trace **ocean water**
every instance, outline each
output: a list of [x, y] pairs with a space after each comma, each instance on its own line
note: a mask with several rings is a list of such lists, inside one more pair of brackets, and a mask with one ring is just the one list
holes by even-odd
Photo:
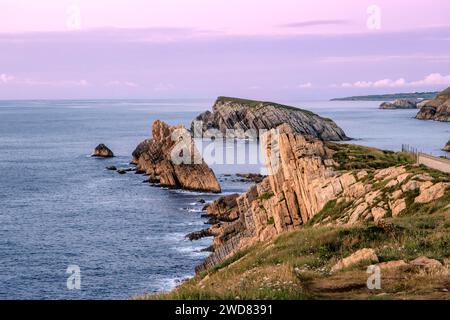
[[[206, 227], [201, 216], [201, 199], [212, 202], [218, 195], [164, 189], [143, 183], [145, 177], [131, 173], [121, 175], [104, 169], [110, 165], [127, 167], [134, 147], [141, 141], [149, 136], [151, 123], [158, 118], [172, 124], [188, 124], [200, 112], [210, 108], [213, 102], [208, 100], [103, 101], [0, 101], [0, 299], [125, 299], [137, 294], [170, 290], [177, 282], [194, 274], [194, 268], [208, 254], [200, 251], [211, 244], [209, 237], [192, 243], [184, 238], [186, 234]], [[399, 151], [401, 144], [408, 144], [429, 153], [442, 154], [440, 150], [450, 137], [450, 124], [414, 120], [415, 110], [385, 111], [377, 110], [377, 102], [354, 102], [284, 101], [291, 104], [309, 109], [336, 121], [356, 143]], [[250, 185], [235, 178], [234, 173], [260, 171], [260, 165], [212, 164], [225, 193], [243, 192]], [[79, 266], [81, 273], [81, 290], [68, 290], [66, 269], [70, 265]], [[97, 143], [106, 143], [118, 157], [111, 159], [97, 159], [88, 157]], [[240, 143], [239, 148], [245, 147], [246, 143]]]

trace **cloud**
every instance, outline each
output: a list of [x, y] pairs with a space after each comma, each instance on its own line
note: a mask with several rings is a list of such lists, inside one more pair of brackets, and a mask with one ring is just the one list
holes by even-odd
[[313, 20], [303, 21], [285, 24], [280, 26], [280, 27], [287, 28], [304, 28], [318, 26], [340, 25], [347, 25], [351, 22], [347, 20], [331, 19], [325, 19], [321, 20]]
[[[396, 80], [389, 79], [385, 79], [374, 81], [357, 81], [352, 83], [346, 82], [342, 83], [339, 87], [346, 88], [392, 88], [415, 87], [428, 87], [435, 86], [450, 85], [450, 75], [442, 75], [439, 73], [434, 73], [427, 76], [421, 80], [408, 82], [404, 78], [400, 78]], [[335, 84], [330, 87], [338, 87]]]
[[14, 80], [14, 77], [3, 73], [1, 74], [0, 75], [0, 83], [6, 84]]
[[352, 64], [357, 63], [369, 63], [388, 62], [400, 60], [410, 60], [439, 63], [446, 63], [450, 62], [450, 55], [428, 54], [401, 54], [399, 55], [373, 55], [351, 56], [332, 56], [320, 58], [317, 60], [321, 63], [348, 63]]
[[122, 81], [114, 80], [106, 83], [105, 86], [110, 87], [136, 87], [140, 86], [136, 83], [131, 81]]
[[307, 83], [300, 84], [297, 86], [298, 88], [303, 89], [312, 88], [312, 86], [313, 86], [311, 82], [307, 82]]
[[64, 87], [70, 86], [79, 87], [83, 87], [90, 86], [90, 84], [87, 80], [81, 79], [83, 80], [39, 80], [28, 78], [22, 78], [9, 75], [2, 73], [0, 76], [0, 84], [9, 85], [37, 86], [41, 86]]

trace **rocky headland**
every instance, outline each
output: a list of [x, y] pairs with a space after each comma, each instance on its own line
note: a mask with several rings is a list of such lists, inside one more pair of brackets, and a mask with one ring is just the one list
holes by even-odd
[[[195, 239], [203, 236], [213, 236], [212, 254], [196, 269], [198, 275], [161, 298], [178, 299], [189, 299], [197, 297], [227, 299], [271, 299], [364, 298], [381, 295], [389, 299], [421, 297], [440, 299], [446, 296], [450, 287], [450, 240], [449, 236], [450, 218], [450, 175], [415, 165], [410, 155], [353, 145], [337, 144], [302, 135], [285, 125], [281, 127], [278, 141], [270, 138], [277, 133], [273, 130], [264, 135], [262, 142], [270, 175], [250, 188], [246, 193], [229, 195], [220, 198], [205, 208], [211, 227], [197, 233]], [[383, 289], [372, 291], [367, 287], [367, 267], [370, 263], [382, 269]]]
[[138, 173], [143, 173], [149, 176], [149, 182], [158, 184], [165, 187], [186, 189], [191, 190], [217, 193], [221, 193], [221, 187], [214, 173], [204, 161], [196, 147], [189, 131], [184, 126], [170, 126], [162, 121], [156, 120], [152, 126], [152, 138], [142, 142], [137, 146], [132, 155], [133, 157], [132, 163], [136, 165]]
[[[196, 270], [200, 271], [213, 267], [246, 246], [270, 239], [281, 233], [292, 230], [308, 223], [316, 225], [324, 224], [329, 226], [352, 225], [365, 221], [379, 222], [384, 218], [398, 216], [415, 204], [428, 203], [443, 197], [450, 185], [450, 181], [435, 180], [431, 175], [424, 173], [410, 165], [407, 155], [393, 153], [356, 146], [326, 143], [316, 139], [289, 132], [284, 128], [277, 145], [273, 146], [269, 143], [271, 133], [268, 134], [264, 148], [269, 160], [274, 146], [279, 153], [279, 162], [268, 164], [270, 175], [260, 183], [255, 185], [246, 194], [230, 196], [225, 201], [221, 199], [207, 208], [208, 215], [217, 217], [220, 222], [210, 227], [210, 234], [215, 235], [214, 242], [215, 252]], [[358, 158], [362, 163], [357, 163]]]
[[450, 87], [439, 94], [433, 99], [428, 101], [423, 105], [422, 104], [421, 109], [415, 118], [422, 120], [433, 120], [437, 121], [450, 122]]
[[[249, 130], [259, 137], [260, 130], [270, 130], [282, 124], [289, 124], [295, 132], [311, 136], [319, 139], [333, 141], [339, 141], [348, 140], [348, 138], [342, 129], [333, 121], [329, 119], [321, 117], [309, 111], [275, 103], [226, 97], [219, 97], [215, 103], [212, 111], [207, 111], [199, 115], [193, 122], [191, 126], [191, 130], [195, 136], [202, 136], [214, 135], [214, 131], [219, 131], [223, 136], [241, 139], [246, 138]], [[196, 126], [195, 123], [201, 123], [201, 126]], [[235, 130], [230, 134], [229, 129]]]
[[421, 101], [422, 100], [414, 99], [398, 99], [392, 102], [384, 102], [380, 105], [380, 109], [416, 109]]

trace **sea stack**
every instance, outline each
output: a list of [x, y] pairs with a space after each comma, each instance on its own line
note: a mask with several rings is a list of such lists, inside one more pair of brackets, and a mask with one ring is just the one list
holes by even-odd
[[183, 125], [175, 126], [171, 126], [157, 119], [153, 124], [152, 129], [152, 138], [141, 142], [133, 152], [133, 158], [132, 162], [137, 166], [137, 170], [145, 173], [150, 176], [149, 180], [154, 183], [158, 183], [162, 186], [168, 187], [206, 192], [220, 193], [221, 189], [220, 185], [214, 173], [203, 160], [195, 145], [188, 130]]
[[424, 120], [432, 120], [446, 122], [450, 122], [450, 87], [442, 92], [433, 99], [424, 104], [419, 112], [416, 117], [417, 119]]
[[114, 153], [104, 144], [99, 144], [95, 149], [93, 155], [92, 153], [92, 157], [108, 158], [113, 157], [114, 157]]
[[[202, 135], [207, 137], [219, 131], [223, 136], [239, 139], [249, 138], [246, 132], [253, 132], [257, 137], [261, 135], [261, 130], [267, 131], [276, 128], [280, 125], [287, 124], [297, 133], [303, 134], [323, 140], [336, 141], [350, 140], [341, 128], [334, 121], [319, 116], [313, 112], [293, 107], [271, 102], [258, 101], [226, 97], [219, 97], [214, 104], [212, 112], [207, 111], [199, 115], [192, 123], [191, 130], [196, 138]], [[230, 137], [230, 130], [234, 131]]]

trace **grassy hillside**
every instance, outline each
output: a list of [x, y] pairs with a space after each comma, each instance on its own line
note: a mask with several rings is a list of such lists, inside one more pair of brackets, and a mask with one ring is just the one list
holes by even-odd
[[311, 116], [319, 116], [314, 113], [308, 110], [302, 109], [296, 107], [285, 105], [280, 104], [272, 102], [244, 99], [231, 97], [227, 97], [221, 96], [216, 101], [216, 103], [224, 103], [228, 102], [237, 103], [245, 106], [251, 108], [259, 108], [269, 106], [273, 106], [276, 108], [284, 109], [292, 111], [301, 112], [305, 113]]
[[[299, 230], [281, 235], [274, 241], [259, 244], [237, 254], [212, 270], [199, 274], [170, 293], [139, 297], [146, 299], [347, 299], [395, 299], [412, 298], [449, 299], [450, 277], [440, 273], [426, 274], [417, 267], [407, 266], [401, 269], [385, 270], [382, 275], [382, 289], [373, 291], [366, 288], [367, 274], [365, 265], [359, 265], [335, 274], [330, 273], [330, 267], [340, 259], [361, 248], [374, 248], [381, 262], [403, 259], [409, 261], [423, 255], [442, 261], [450, 256], [450, 210], [439, 210], [430, 215], [424, 207], [424, 211], [419, 211], [412, 214], [391, 220], [393, 227], [387, 230], [371, 224], [349, 228], [315, 228], [309, 225]], [[450, 191], [445, 198], [450, 202]]]
[[[335, 221], [350, 207], [351, 203], [331, 201], [311, 220], [297, 230], [282, 234], [273, 240], [260, 243], [242, 250], [216, 267], [197, 275], [171, 292], [163, 294], [142, 296], [138, 299], [450, 299], [450, 187], [446, 188], [443, 197], [425, 204], [414, 202], [420, 190], [407, 191], [403, 194], [408, 207], [395, 218], [390, 211], [381, 224], [363, 220], [354, 225], [329, 226], [329, 221]], [[327, 143], [327, 147], [333, 150], [338, 169], [355, 173], [364, 168], [368, 173], [361, 181], [373, 185], [380, 193], [383, 202], [389, 202], [389, 195], [400, 191], [401, 185], [389, 185], [389, 179], [380, 182], [374, 178], [374, 171], [381, 168], [402, 165], [411, 176], [418, 175], [431, 179], [434, 183], [450, 181], [450, 175], [421, 166], [416, 166], [410, 155], [354, 145]], [[335, 273], [330, 270], [340, 260], [364, 248], [374, 249], [380, 263], [404, 260], [406, 265], [396, 268], [382, 270], [382, 281], [381, 290], [368, 290], [367, 285], [367, 266], [371, 263], [363, 262]], [[437, 260], [445, 266], [438, 270], [428, 270], [408, 263], [421, 256]], [[270, 198], [274, 194], [268, 193], [261, 197]]]
[[443, 91], [437, 96], [442, 97], [450, 98], [450, 88], [447, 88], [447, 89]]

